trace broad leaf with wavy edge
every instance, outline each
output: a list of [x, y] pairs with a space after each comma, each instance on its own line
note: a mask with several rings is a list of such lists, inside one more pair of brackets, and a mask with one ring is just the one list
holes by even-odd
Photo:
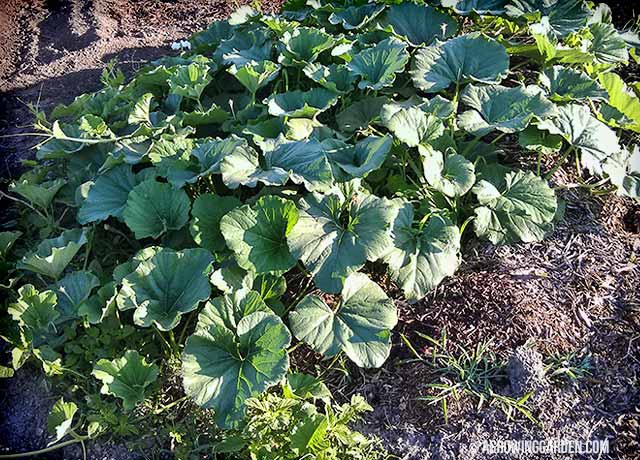
[[384, 23], [390, 25], [395, 33], [406, 38], [413, 46], [429, 45], [437, 39], [444, 40], [455, 35], [458, 30], [458, 23], [449, 15], [439, 11], [431, 6], [420, 5], [407, 2], [389, 6]]
[[171, 184], [156, 182], [154, 178], [142, 182], [133, 188], [128, 196], [126, 208], [123, 213], [124, 220], [128, 227], [134, 232], [136, 239], [142, 239], [148, 237], [157, 238], [169, 231], [181, 229], [189, 220], [190, 201], [188, 195], [183, 190], [174, 188]]
[[57, 304], [56, 309], [62, 314], [57, 322], [60, 323], [67, 320], [75, 319], [79, 317], [79, 308], [89, 297], [94, 288], [100, 286], [100, 282], [97, 276], [88, 271], [83, 270], [74, 272], [68, 274], [52, 287], [57, 297]]
[[402, 73], [409, 59], [409, 54], [406, 49], [406, 45], [400, 41], [394, 38], [390, 38], [381, 41], [372, 47], [366, 49], [356, 54], [348, 64], [349, 70], [362, 78], [357, 85], [361, 89], [369, 89], [378, 90], [384, 87], [392, 85], [396, 78], [396, 73]]
[[87, 235], [84, 229], [80, 228], [64, 231], [59, 237], [44, 240], [38, 244], [36, 250], [25, 255], [16, 265], [18, 269], [31, 271], [54, 279], [57, 279], [74, 257], [82, 246], [87, 243]]
[[440, 0], [441, 6], [450, 8], [456, 13], [467, 17], [473, 13], [481, 15], [493, 15], [495, 16], [500, 15], [505, 12], [505, 5], [508, 3], [507, 0]]
[[291, 256], [287, 243], [287, 237], [298, 220], [298, 212], [294, 202], [275, 196], [266, 196], [260, 198], [253, 206], [245, 205], [228, 212], [220, 221], [220, 230], [226, 241], [227, 245], [233, 252], [237, 262], [240, 267], [258, 274], [267, 273], [283, 273], [295, 265], [295, 259]]
[[298, 204], [300, 213], [299, 221], [290, 234], [288, 240], [292, 255], [303, 262], [313, 275], [316, 285], [326, 292], [340, 292], [344, 279], [361, 268], [367, 260], [373, 261], [379, 258], [391, 244], [390, 227], [397, 211], [391, 201], [371, 195], [365, 196], [357, 194], [347, 202], [344, 197], [335, 193], [324, 195], [315, 193], [304, 196]]
[[321, 29], [305, 27], [298, 27], [292, 32], [285, 32], [278, 45], [280, 51], [279, 62], [287, 66], [293, 66], [302, 67], [315, 61], [322, 52], [334, 47], [334, 37]]
[[65, 184], [65, 180], [61, 179], [57, 179], [52, 181], [47, 181], [39, 183], [31, 183], [31, 180], [25, 178], [25, 176], [21, 176], [23, 177], [19, 180], [10, 184], [9, 189], [10, 191], [19, 195], [40, 208], [47, 209], [52, 202], [55, 196]]
[[410, 301], [420, 300], [439, 285], [445, 277], [452, 276], [459, 266], [460, 234], [458, 227], [447, 218], [437, 214], [432, 215], [425, 223], [416, 225], [414, 221], [414, 210], [412, 204], [404, 200], [399, 200], [400, 210], [392, 226], [393, 248], [383, 257], [389, 267], [389, 271], [393, 279], [403, 291], [406, 298]]
[[292, 331], [298, 339], [308, 344], [316, 351], [327, 357], [332, 357], [342, 351], [359, 367], [373, 368], [380, 367], [388, 357], [391, 349], [390, 331], [397, 323], [397, 314], [395, 305], [379, 286], [362, 273], [353, 273], [345, 280], [340, 304], [335, 310], [329, 307], [321, 298], [314, 295], [307, 295], [288, 316]]
[[598, 75], [599, 80], [605, 88], [609, 96], [608, 104], [624, 116], [626, 123], [615, 123], [622, 124], [623, 128], [632, 130], [636, 132], [640, 132], [640, 97], [636, 94], [627, 85], [619, 75], [611, 72]]
[[298, 184], [304, 184], [306, 189], [310, 191], [327, 191], [334, 185], [334, 178], [330, 161], [328, 157], [329, 151], [322, 143], [314, 139], [286, 142], [278, 141], [273, 150], [266, 152], [266, 162], [271, 169], [286, 171], [293, 181]]
[[331, 157], [331, 161], [338, 165], [343, 171], [353, 178], [360, 177], [364, 177], [369, 173], [378, 169], [383, 165], [391, 149], [393, 142], [391, 137], [387, 136], [380, 137], [370, 136], [359, 141], [354, 145], [349, 145], [345, 148], [340, 149]]
[[0, 232], [0, 260], [5, 259], [11, 250], [16, 241], [22, 236], [22, 232], [18, 231], [7, 231], [5, 232]]
[[553, 118], [539, 123], [537, 128], [546, 130], [553, 134], [562, 135], [569, 143], [580, 151], [580, 159], [582, 167], [586, 168], [593, 174], [602, 174], [602, 164], [612, 155], [619, 151], [620, 147], [616, 133], [600, 121], [593, 117], [588, 107], [576, 104], [571, 104], [558, 107], [557, 113]]
[[124, 410], [130, 410], [134, 409], [136, 405], [143, 402], [146, 397], [146, 388], [157, 380], [160, 371], [158, 366], [152, 363], [147, 363], [144, 357], [134, 350], [127, 350], [121, 358], [117, 358], [113, 360], [101, 359], [94, 366], [92, 373], [93, 376], [102, 382], [101, 393], [112, 395], [122, 399]]
[[526, 87], [482, 86], [468, 85], [461, 95], [461, 100], [464, 104], [472, 109], [458, 115], [458, 126], [468, 132], [475, 135], [483, 135], [495, 130], [507, 133], [512, 133], [524, 130], [533, 119], [546, 119], [555, 113], [555, 105], [546, 99], [539, 87], [533, 85]]
[[352, 90], [357, 77], [350, 71], [346, 65], [340, 64], [331, 64], [327, 66], [319, 63], [311, 63], [304, 67], [303, 70], [306, 76], [326, 89], [335, 93], [342, 94], [348, 93]]
[[273, 49], [273, 44], [266, 29], [260, 28], [261, 29], [236, 31], [231, 38], [227, 39], [221, 41], [214, 55], [214, 59], [219, 62], [221, 59], [224, 64], [229, 65], [243, 66], [253, 61], [257, 62], [266, 60], [270, 60]]
[[47, 420], [47, 431], [55, 437], [48, 445], [51, 445], [56, 443], [66, 436], [72, 428], [73, 419], [78, 409], [76, 404], [72, 402], [65, 402], [62, 397], [54, 403]]
[[336, 120], [343, 131], [350, 133], [366, 128], [379, 117], [380, 111], [383, 105], [390, 101], [386, 96], [368, 97], [352, 103], [344, 109], [336, 114]]
[[99, 176], [96, 180], [90, 187], [87, 197], [82, 204], [78, 212], [77, 219], [79, 223], [83, 225], [92, 222], [103, 221], [110, 217], [121, 218], [125, 209], [129, 193], [136, 185], [136, 177], [132, 170], [131, 166], [124, 164], [114, 168]]
[[636, 145], [630, 150], [624, 148], [618, 153], [609, 158], [605, 163], [603, 167], [604, 172], [609, 176], [611, 183], [617, 187], [617, 194], [640, 200], [640, 147]]
[[178, 252], [168, 248], [159, 248], [150, 257], [141, 261], [133, 271], [124, 277], [117, 299], [117, 303], [120, 310], [134, 309], [134, 324], [143, 327], [156, 326], [159, 330], [168, 331], [177, 326], [182, 315], [196, 309], [200, 302], [209, 298], [211, 291], [208, 276], [213, 259], [209, 251], [202, 249], [186, 249]]
[[206, 193], [197, 197], [193, 203], [191, 211], [192, 217], [190, 225], [190, 232], [195, 242], [200, 246], [214, 253], [224, 250], [226, 246], [224, 238], [220, 230], [220, 222], [223, 216], [235, 208], [241, 206], [241, 201], [237, 198], [233, 196], [218, 196], [211, 193]]
[[418, 145], [427, 143], [440, 137], [444, 132], [444, 123], [435, 115], [426, 113], [421, 109], [417, 107], [399, 108], [394, 105], [384, 105], [380, 113], [380, 117], [382, 122], [394, 135], [399, 140], [403, 142], [410, 147], [417, 147]]
[[241, 66], [232, 65], [227, 71], [231, 74], [253, 95], [260, 89], [275, 79], [280, 71], [280, 65], [277, 64], [271, 61], [266, 60], [258, 62], [252, 61]]
[[304, 91], [298, 90], [285, 93], [275, 94], [266, 99], [264, 103], [268, 105], [268, 110], [270, 115], [281, 117], [304, 118], [314, 118], [320, 113], [335, 105], [338, 99], [336, 94], [328, 90], [321, 88], [314, 88], [308, 91]]
[[332, 12], [328, 19], [329, 22], [334, 25], [340, 25], [346, 30], [355, 30], [360, 29], [371, 22], [375, 18], [384, 10], [384, 5], [371, 3], [357, 6], [350, 6], [344, 9], [340, 9]]
[[558, 203], [555, 193], [545, 181], [531, 172], [517, 171], [510, 171], [505, 174], [489, 175], [484, 175], [485, 179], [479, 181], [473, 189], [480, 206], [475, 209], [474, 228], [477, 236], [488, 240], [495, 244], [504, 244], [514, 242], [530, 242], [541, 241], [552, 228], [552, 223], [556, 213]]
[[236, 189], [242, 185], [250, 187], [256, 187], [259, 182], [268, 185], [276, 186], [285, 184], [289, 178], [289, 173], [281, 168], [263, 168], [260, 162], [260, 157], [257, 151], [246, 144], [237, 147], [229, 154], [223, 158], [220, 167], [223, 183], [231, 189]]
[[471, 33], [454, 38], [444, 42], [438, 42], [431, 46], [418, 50], [410, 73], [414, 84], [420, 90], [431, 93], [438, 92], [447, 88], [454, 84], [460, 84], [472, 81], [490, 84], [498, 83], [507, 76], [509, 69], [509, 57], [504, 46], [494, 40], [477, 33]]
[[463, 156], [456, 153], [443, 152], [430, 148], [423, 148], [420, 150], [422, 157], [423, 173], [426, 180], [432, 187], [447, 196], [452, 197], [460, 197], [469, 191], [473, 186], [476, 180], [474, 164], [468, 160]]
[[[200, 317], [196, 332], [187, 339], [182, 359], [183, 380], [185, 392], [200, 406], [214, 410], [217, 424], [228, 429], [237, 426], [244, 416], [245, 402], [248, 398], [257, 396], [270, 387], [276, 384], [285, 376], [289, 366], [289, 359], [287, 351], [291, 341], [291, 336], [287, 328], [275, 314], [261, 311], [257, 311], [239, 319], [236, 326], [214, 321], [206, 325], [200, 323], [206, 320], [204, 311]], [[219, 312], [219, 317], [225, 317], [225, 312]]]
[[584, 0], [511, 0], [506, 6], [505, 10], [508, 16], [516, 18], [521, 18], [538, 20], [542, 19], [546, 25], [548, 23], [549, 32], [558, 37], [563, 37], [584, 27], [587, 23], [590, 13], [589, 9]]
[[563, 66], [553, 66], [545, 70], [540, 76], [539, 81], [541, 85], [546, 91], [550, 100], [557, 102], [568, 102], [574, 100], [582, 100], [586, 99], [599, 100], [605, 100], [607, 97], [607, 93], [599, 83], [591, 78], [584, 72]]
[[25, 340], [36, 347], [47, 342], [49, 337], [55, 330], [55, 323], [58, 319], [60, 315], [59, 311], [55, 308], [57, 303], [57, 297], [54, 291], [48, 290], [40, 292], [31, 284], [26, 284], [18, 289], [18, 298], [15, 303], [9, 304], [7, 312], [19, 325]]
[[596, 62], [608, 64], [616, 64], [629, 61], [629, 53], [627, 48], [627, 44], [621, 35], [612, 24], [595, 23], [591, 25], [589, 29], [592, 36], [588, 49], [595, 57]]

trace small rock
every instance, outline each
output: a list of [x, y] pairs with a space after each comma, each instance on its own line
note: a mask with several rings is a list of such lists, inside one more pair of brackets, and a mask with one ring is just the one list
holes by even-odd
[[508, 364], [508, 375], [511, 387], [514, 393], [520, 397], [530, 392], [534, 392], [533, 398], [539, 398], [542, 393], [550, 386], [546, 379], [542, 355], [536, 351], [526, 346], [522, 346], [517, 348], [511, 357]]

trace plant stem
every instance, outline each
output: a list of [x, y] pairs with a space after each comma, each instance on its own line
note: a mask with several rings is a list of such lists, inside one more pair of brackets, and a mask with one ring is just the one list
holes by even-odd
[[41, 212], [29, 203], [20, 199], [19, 199], [7, 194], [0, 190], [0, 196], [1, 196], [10, 200], [21, 204], [29, 208], [33, 211], [35, 212], [46, 221], [49, 222], [50, 218]]
[[171, 348], [175, 356], [179, 356], [180, 352], [178, 344], [177, 344], [173, 330], [169, 330], [169, 342], [171, 346]]
[[571, 145], [571, 147], [567, 149], [554, 165], [548, 173], [544, 176], [546, 180], [549, 180], [558, 169], [564, 164], [571, 153], [575, 151], [575, 147]]
[[51, 452], [64, 447], [89, 439], [88, 436], [80, 436], [80, 437], [57, 444], [46, 448], [34, 451], [14, 454], [0, 455], [0, 459], [8, 459], [23, 458], [35, 456]]

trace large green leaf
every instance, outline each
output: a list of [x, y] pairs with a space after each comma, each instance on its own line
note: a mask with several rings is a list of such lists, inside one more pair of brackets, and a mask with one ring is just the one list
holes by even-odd
[[[186, 394], [193, 398], [198, 405], [214, 409], [217, 423], [222, 427], [229, 428], [236, 426], [244, 416], [245, 402], [248, 398], [257, 396], [270, 387], [276, 384], [285, 376], [289, 366], [287, 349], [291, 341], [291, 336], [287, 328], [277, 316], [271, 313], [257, 311], [238, 320], [237, 327], [219, 322], [212, 322], [206, 326], [199, 324], [194, 334], [187, 339], [182, 359], [183, 365], [183, 381]], [[225, 317], [224, 312], [219, 312], [219, 317]], [[204, 311], [200, 319], [205, 315]]]
[[275, 79], [280, 69], [279, 65], [271, 61], [262, 61], [258, 62], [252, 61], [242, 66], [238, 66], [232, 65], [228, 70], [251, 94], [255, 94], [260, 89]]
[[196, 243], [200, 246], [214, 253], [221, 251], [225, 248], [225, 241], [220, 230], [220, 221], [225, 214], [241, 205], [241, 201], [233, 196], [217, 196], [211, 193], [207, 193], [199, 196], [193, 203], [192, 210], [192, 219], [190, 225], [190, 232]]
[[358, 142], [354, 145], [349, 145], [345, 148], [341, 149], [332, 156], [331, 160], [335, 163], [345, 172], [352, 177], [364, 177], [369, 173], [378, 169], [383, 165], [392, 147], [392, 139], [388, 136], [379, 137], [373, 136], [369, 136]]
[[243, 268], [259, 274], [270, 272], [285, 272], [295, 264], [295, 259], [291, 256], [287, 243], [287, 237], [298, 220], [298, 212], [294, 203], [276, 196], [261, 197], [253, 206], [245, 205], [229, 212], [220, 221], [220, 230], [229, 248], [234, 252], [238, 265]]
[[315, 61], [322, 52], [331, 48], [334, 46], [334, 38], [323, 30], [305, 27], [298, 27], [292, 32], [285, 32], [279, 44], [280, 54], [279, 61], [285, 65], [290, 66], [304, 67], [307, 64]]
[[84, 229], [78, 228], [64, 231], [59, 237], [51, 239], [46, 239], [39, 243], [35, 251], [27, 254], [17, 264], [17, 269], [28, 270], [46, 276], [57, 279], [74, 257], [82, 246], [87, 243], [87, 236]]
[[390, 86], [394, 83], [397, 73], [402, 73], [409, 59], [409, 55], [404, 44], [398, 40], [393, 38], [389, 38], [382, 41], [370, 48], [367, 48], [356, 54], [348, 65], [349, 70], [362, 78], [357, 86], [361, 89], [369, 89], [378, 90], [386, 86]]
[[234, 151], [236, 147], [247, 145], [246, 140], [240, 138], [232, 134], [231, 136], [224, 139], [214, 138], [216, 139], [207, 138], [196, 141], [189, 147], [186, 158], [180, 158], [175, 162], [169, 164], [163, 174], [172, 185], [177, 188], [181, 188], [187, 183], [195, 183], [200, 179], [216, 173], [220, 173], [220, 164], [223, 158]]
[[593, 174], [602, 174], [602, 162], [621, 149], [615, 132], [591, 115], [590, 109], [584, 105], [572, 104], [558, 107], [557, 114], [552, 118], [538, 124], [538, 128], [547, 130], [553, 134], [562, 135], [568, 142], [579, 150], [581, 154], [580, 160], [583, 167], [588, 169]]
[[55, 308], [57, 302], [57, 298], [55, 292], [48, 290], [40, 292], [30, 283], [21, 287], [18, 291], [18, 298], [16, 303], [10, 304], [7, 311], [10, 316], [19, 324], [28, 342], [33, 342], [35, 346], [46, 343], [48, 337], [55, 329], [55, 323], [60, 315], [59, 311]]
[[202, 93], [208, 84], [212, 81], [213, 77], [209, 71], [209, 65], [203, 63], [195, 62], [188, 65], [179, 67], [171, 72], [168, 83], [172, 93], [177, 95], [196, 100], [200, 99]]
[[384, 10], [384, 5], [370, 3], [358, 6], [352, 6], [332, 12], [328, 19], [329, 22], [334, 25], [341, 25], [346, 30], [353, 30], [362, 28], [369, 23]]
[[589, 29], [592, 36], [588, 50], [594, 54], [596, 62], [608, 64], [615, 64], [629, 61], [629, 54], [627, 49], [627, 45], [623, 38], [612, 24], [597, 23], [591, 25]]
[[116, 310], [117, 286], [115, 282], [109, 282], [98, 289], [96, 293], [91, 296], [77, 308], [78, 315], [86, 319], [89, 324], [99, 324]]
[[105, 220], [111, 216], [121, 218], [127, 203], [128, 196], [130, 192], [136, 185], [136, 177], [129, 165], [123, 164], [114, 168], [99, 176], [96, 180], [90, 187], [87, 197], [82, 204], [78, 212], [77, 219], [79, 223], [83, 225], [92, 222]]
[[342, 351], [360, 367], [380, 367], [389, 355], [391, 347], [390, 332], [397, 323], [396, 307], [379, 286], [362, 273], [353, 273], [346, 279], [342, 292], [342, 300], [335, 310], [328, 306], [321, 298], [314, 295], [307, 295], [289, 315], [292, 332], [300, 340], [307, 343], [316, 351], [327, 357], [331, 357]]
[[134, 232], [136, 239], [142, 239], [148, 237], [157, 238], [171, 230], [180, 230], [189, 220], [190, 201], [188, 196], [183, 190], [177, 189], [169, 184], [157, 182], [152, 179], [142, 182], [133, 188], [129, 194], [123, 216], [125, 223]]
[[495, 244], [503, 244], [513, 242], [532, 242], [542, 240], [547, 232], [551, 230], [557, 207], [557, 199], [555, 193], [544, 180], [530, 172], [512, 171], [504, 175], [499, 174], [494, 177], [487, 175], [473, 189], [480, 205], [475, 210], [474, 228], [478, 237], [485, 238]]
[[454, 153], [445, 153], [429, 148], [422, 148], [421, 152], [423, 159], [423, 168], [424, 176], [428, 183], [437, 190], [447, 196], [452, 197], [458, 197], [467, 193], [473, 186], [476, 180], [474, 164], [461, 155]]
[[77, 405], [72, 402], [65, 402], [64, 398], [60, 398], [53, 406], [47, 420], [47, 428], [50, 434], [54, 435], [54, 439], [48, 445], [55, 444], [66, 436], [72, 428], [73, 418], [77, 411]]
[[352, 103], [343, 110], [337, 113], [336, 117], [336, 121], [343, 131], [350, 133], [356, 131], [368, 128], [371, 123], [379, 117], [381, 109], [385, 103], [390, 102], [387, 97], [382, 96], [380, 97], [369, 97]]
[[627, 118], [629, 122], [623, 123], [622, 127], [626, 129], [630, 129], [636, 132], [640, 132], [640, 99], [626, 84], [620, 76], [612, 72], [608, 73], [603, 73], [598, 76], [599, 80], [605, 88], [609, 96], [608, 104]]
[[408, 2], [404, 2], [399, 4], [393, 5], [388, 9], [386, 16], [386, 23], [390, 25], [396, 34], [406, 37], [413, 46], [428, 45], [437, 39], [444, 40], [455, 35], [458, 28], [457, 22], [449, 15], [436, 10], [433, 6], [420, 5]]
[[118, 307], [122, 310], [135, 309], [134, 321], [138, 326], [147, 327], [154, 325], [161, 330], [167, 331], [177, 326], [182, 315], [196, 309], [201, 301], [208, 299], [211, 291], [208, 276], [213, 259], [211, 253], [203, 249], [186, 249], [178, 252], [168, 248], [160, 248], [150, 257], [143, 260], [122, 281], [122, 286], [117, 298]]
[[207, 330], [211, 324], [215, 324], [220, 325], [233, 330], [237, 327], [242, 318], [256, 312], [260, 312], [273, 313], [258, 292], [253, 290], [249, 290], [247, 286], [244, 286], [239, 289], [231, 291], [220, 297], [217, 297], [208, 302], [198, 316], [197, 330]]
[[346, 65], [340, 64], [332, 64], [328, 66], [318, 63], [310, 63], [302, 69], [306, 76], [326, 89], [335, 93], [344, 94], [350, 92], [353, 88], [354, 83], [357, 78], [349, 69]]
[[335, 194], [322, 195], [315, 193], [302, 197], [299, 203], [300, 215], [298, 223], [293, 229], [288, 238], [289, 246], [294, 257], [301, 260], [314, 276], [314, 281], [319, 288], [327, 292], [340, 292], [344, 279], [361, 268], [367, 260], [373, 261], [379, 258], [391, 244], [390, 227], [397, 210], [389, 200], [371, 195], [365, 196], [358, 194], [348, 201], [342, 196]]
[[54, 288], [57, 298], [57, 304], [56, 309], [60, 312], [61, 316], [57, 322], [61, 322], [79, 317], [78, 309], [89, 297], [93, 289], [100, 286], [100, 281], [93, 273], [86, 271], [77, 271], [68, 274], [56, 284]]
[[392, 231], [393, 241], [393, 248], [383, 257], [389, 266], [389, 271], [393, 279], [403, 291], [406, 298], [411, 301], [416, 301], [424, 297], [431, 291], [436, 288], [445, 277], [453, 275], [459, 266], [460, 234], [458, 227], [447, 218], [434, 213], [425, 223], [414, 225], [414, 210], [412, 204], [405, 201], [400, 204], [400, 210], [394, 222]]
[[288, 142], [279, 142], [273, 150], [267, 152], [266, 161], [270, 168], [287, 171], [294, 182], [300, 184], [304, 184], [309, 191], [327, 191], [333, 184], [334, 180], [331, 165], [328, 156], [328, 149], [320, 142], [314, 139]]
[[232, 64], [238, 66], [243, 66], [253, 61], [258, 62], [271, 59], [273, 44], [269, 38], [268, 30], [261, 28], [257, 28], [253, 30], [237, 30], [232, 37], [221, 41], [219, 46], [214, 54], [214, 59], [221, 60], [226, 65]]
[[492, 15], [497, 16], [504, 13], [507, 0], [440, 0], [441, 6], [450, 8], [456, 13], [464, 16], [468, 16], [474, 13], [481, 15]]
[[423, 91], [433, 93], [446, 89], [453, 84], [459, 84], [471, 81], [491, 84], [500, 82], [507, 75], [509, 67], [509, 57], [503, 45], [478, 33], [472, 33], [464, 35], [420, 49], [416, 54], [414, 63], [410, 72], [415, 86]]
[[213, 21], [208, 28], [191, 36], [189, 40], [192, 50], [197, 53], [204, 54], [213, 51], [219, 45], [222, 40], [228, 39], [232, 36], [234, 29], [227, 20], [221, 20], [219, 21]]
[[548, 24], [549, 32], [559, 37], [563, 37], [584, 27], [587, 23], [590, 13], [588, 6], [583, 0], [511, 0], [506, 6], [505, 10], [508, 16], [519, 18], [523, 17], [527, 19], [543, 20], [545, 24]]
[[636, 145], [631, 150], [623, 149], [618, 153], [609, 158], [603, 167], [604, 172], [609, 176], [610, 182], [618, 188], [617, 194], [640, 200], [640, 147]]
[[147, 396], [145, 391], [148, 386], [155, 382], [159, 374], [159, 370], [158, 366], [152, 363], [147, 363], [144, 357], [140, 356], [138, 352], [134, 350], [127, 350], [122, 358], [117, 358], [111, 361], [106, 359], [99, 360], [94, 366], [92, 375], [102, 382], [101, 393], [115, 396], [123, 400], [123, 407], [127, 410], [132, 410], [138, 404], [143, 402]]
[[549, 99], [556, 102], [568, 102], [574, 100], [592, 99], [595, 100], [605, 100], [607, 97], [607, 92], [598, 83], [583, 72], [578, 70], [563, 66], [553, 66], [545, 70], [540, 76], [540, 83], [545, 89], [549, 95]]
[[260, 163], [260, 157], [257, 151], [246, 144], [236, 148], [229, 154], [222, 159], [220, 166], [223, 181], [225, 185], [231, 189], [236, 189], [242, 185], [250, 187], [256, 187], [259, 182], [268, 185], [282, 185], [286, 183], [289, 178], [289, 173], [281, 168], [264, 168]]
[[444, 125], [440, 119], [435, 115], [426, 113], [420, 108], [416, 107], [400, 108], [396, 105], [384, 105], [380, 113], [380, 117], [383, 124], [394, 134], [396, 138], [408, 145], [410, 147], [416, 147], [421, 144], [425, 144], [438, 138], [444, 133]]
[[36, 184], [23, 176], [19, 181], [12, 183], [9, 187], [10, 191], [19, 195], [26, 199], [30, 202], [39, 207], [45, 209], [49, 206], [60, 189], [65, 185], [65, 181], [62, 179], [57, 179], [52, 181], [48, 181]]
[[0, 232], [0, 259], [5, 259], [11, 250], [16, 241], [19, 239], [23, 232], [17, 231], [7, 231], [5, 232]]
[[535, 86], [524, 87], [520, 86], [510, 88], [496, 85], [492, 86], [482, 86], [468, 85], [461, 95], [461, 101], [472, 109], [461, 114], [458, 118], [458, 123], [461, 128], [475, 135], [483, 135], [495, 130], [507, 133], [512, 133], [524, 130], [534, 118], [545, 119], [554, 113], [555, 105], [546, 99], [539, 87]]
[[277, 94], [270, 96], [265, 102], [268, 106], [269, 114], [281, 117], [304, 118], [314, 118], [320, 113], [335, 105], [337, 101], [337, 96], [333, 92], [320, 88], [315, 88], [308, 91], [302, 91], [298, 90], [285, 93]]

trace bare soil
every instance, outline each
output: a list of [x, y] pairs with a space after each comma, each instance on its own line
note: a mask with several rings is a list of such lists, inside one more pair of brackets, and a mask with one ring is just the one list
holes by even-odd
[[[640, 458], [640, 307], [638, 255], [640, 251], [640, 205], [616, 197], [594, 198], [570, 188], [562, 192], [567, 212], [553, 234], [541, 243], [497, 247], [466, 243], [462, 269], [422, 302], [412, 305], [398, 300], [401, 321], [395, 333], [392, 357], [381, 370], [367, 371], [349, 367], [349, 376], [336, 370], [325, 375], [342, 399], [355, 391], [365, 394], [374, 408], [360, 429], [380, 436], [394, 453], [403, 459], [458, 459], [511, 458], [479, 454], [469, 446], [487, 439], [539, 439], [557, 436], [574, 439], [609, 439], [613, 452], [604, 458], [631, 460]], [[26, 105], [30, 102], [45, 112], [99, 86], [99, 76], [106, 63], [114, 58], [125, 72], [132, 73], [149, 60], [170, 52], [169, 44], [229, 14], [237, 4], [210, 0], [0, 0], [0, 135], [28, 133], [33, 119]], [[432, 348], [416, 332], [437, 336], [445, 327], [450, 341], [468, 347], [487, 340], [500, 359], [511, 360], [511, 371], [498, 390], [505, 394], [514, 394], [536, 381], [533, 408], [541, 427], [520, 417], [510, 420], [494, 406], [479, 410], [466, 398], [450, 407], [449, 420], [445, 422], [440, 408], [418, 399], [428, 393], [427, 384], [439, 381], [429, 364], [406, 361], [414, 355], [400, 338], [402, 332], [420, 353], [428, 354]], [[2, 384], [0, 419], [0, 446], [14, 451], [42, 447], [45, 415], [54, 399], [26, 369], [15, 378]], [[542, 357], [575, 351], [593, 356], [591, 374], [577, 383], [550, 381], [547, 375], [538, 375]], [[31, 157], [30, 149], [35, 143], [32, 137], [0, 138], [0, 177], [15, 178], [18, 160]], [[89, 458], [134, 458], [124, 448], [97, 446]], [[627, 23], [632, 2], [620, 2], [614, 16], [619, 26]], [[293, 360], [311, 366], [315, 359], [302, 347]], [[559, 185], [572, 183], [571, 171], [560, 171], [554, 179]], [[33, 395], [49, 395], [43, 406]], [[64, 458], [74, 458], [80, 453], [67, 451]], [[280, 1], [267, 3], [276, 10]], [[592, 458], [566, 455], [558, 458]]]

